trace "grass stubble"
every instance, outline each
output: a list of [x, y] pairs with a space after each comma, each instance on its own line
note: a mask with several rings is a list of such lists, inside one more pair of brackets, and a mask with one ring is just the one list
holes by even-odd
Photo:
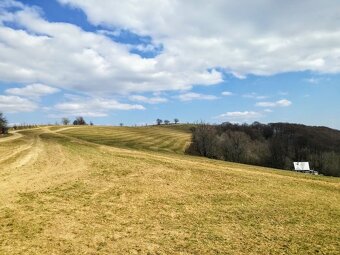
[[23, 137], [0, 143], [0, 254], [340, 254], [340, 182], [338, 178], [297, 174], [292, 172], [219, 161], [184, 155], [183, 151], [191, 136], [186, 128], [156, 127], [135, 128], [125, 127], [87, 127], [63, 129], [45, 128], [19, 132]]

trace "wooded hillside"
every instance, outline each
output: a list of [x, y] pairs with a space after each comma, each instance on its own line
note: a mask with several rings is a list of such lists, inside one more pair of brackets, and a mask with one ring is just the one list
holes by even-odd
[[257, 121], [250, 125], [244, 124], [240, 125], [238, 124], [224, 123], [220, 125], [214, 125], [200, 124], [192, 129], [192, 142], [186, 153], [229, 161], [258, 165], [290, 170], [293, 168], [293, 161], [309, 161], [313, 169], [319, 171], [321, 174], [333, 176], [340, 176], [340, 131], [324, 127], [316, 127], [297, 124], [279, 123], [262, 124]]

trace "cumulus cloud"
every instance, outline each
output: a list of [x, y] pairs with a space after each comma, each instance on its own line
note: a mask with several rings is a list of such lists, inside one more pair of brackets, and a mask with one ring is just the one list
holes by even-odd
[[[194, 84], [205, 85], [212, 85], [222, 81], [222, 74], [214, 68], [203, 67], [197, 68], [192, 64], [178, 62], [175, 56], [161, 54], [153, 58], [145, 58], [130, 52], [131, 45], [116, 42], [104, 33], [88, 32], [73, 24], [58, 22], [49, 22], [45, 20], [37, 9], [23, 5], [13, 11], [2, 7], [0, 22], [0, 80], [9, 82], [28, 83], [41, 82], [45, 84], [52, 84], [56, 87], [100, 94], [101, 93], [124, 94], [151, 91], [157, 91], [190, 89]], [[151, 46], [143, 47], [135, 46], [140, 50], [149, 51]], [[18, 26], [23, 29], [13, 29]], [[10, 22], [13, 26], [7, 26]]]
[[219, 67], [241, 78], [248, 74], [265, 75], [293, 71], [302, 71], [309, 70], [319, 72], [336, 73], [340, 71], [339, 59], [340, 37], [338, 14], [339, 1], [324, 2], [316, 0], [288, 1], [273, 1], [269, 0], [259, 1], [242, 0], [238, 1], [226, 0], [209, 1], [199, 0], [175, 1], [166, 1], [148, 0], [136, 8], [135, 0], [118, 1], [102, 0], [100, 5], [94, 0], [59, 0], [59, 2], [83, 10], [92, 24], [105, 26], [109, 28], [123, 27], [142, 35], [149, 35], [157, 42], [161, 42], [164, 46], [164, 52], [158, 59], [169, 59], [167, 68], [173, 68], [172, 64], [179, 66], [184, 70], [203, 70], [210, 67]]
[[140, 95], [133, 95], [129, 97], [130, 101], [145, 103], [151, 104], [155, 104], [164, 103], [168, 101], [168, 99], [164, 97], [157, 96], [151, 97], [147, 97]]
[[62, 103], [56, 104], [53, 109], [59, 113], [55, 114], [51, 114], [50, 117], [71, 116], [80, 116], [99, 117], [103, 117], [107, 116], [110, 111], [117, 110], [142, 110], [146, 109], [141, 105], [135, 104], [129, 104], [121, 103], [113, 99], [97, 98], [92, 98], [73, 96], [72, 95], [68, 97], [69, 101]]
[[184, 101], [201, 100], [214, 100], [219, 98], [213, 95], [200, 94], [198, 93], [190, 92], [188, 93], [181, 94], [177, 97], [180, 101]]
[[27, 85], [27, 86], [20, 88], [12, 88], [5, 90], [5, 93], [15, 95], [21, 96], [34, 98], [38, 98], [42, 96], [53, 94], [59, 91], [60, 90], [43, 84], [36, 83], [36, 84]]
[[[0, 80], [12, 82], [53, 84], [53, 86], [86, 92], [107, 93], [137, 93], [150, 91], [187, 90], [196, 85], [212, 85], [223, 81], [222, 70], [241, 78], [249, 74], [268, 75], [285, 72], [310, 70], [315, 72], [338, 73], [340, 69], [340, 35], [338, 17], [339, 2], [333, 1], [326, 4], [318, 0], [286, 1], [231, 1], [219, 0], [212, 2], [200, 0], [176, 1], [164, 1], [148, 0], [137, 8], [134, 0], [119, 1], [103, 0], [99, 3], [94, 0], [59, 0], [60, 3], [83, 10], [92, 24], [107, 28], [97, 32], [86, 32], [79, 27], [68, 23], [46, 21], [39, 10], [15, 1], [1, 1], [0, 34]], [[144, 58], [131, 52], [131, 45], [116, 42], [110, 38], [110, 32], [118, 37], [122, 29], [128, 30], [138, 35], [151, 37], [151, 43], [134, 46], [141, 51], [152, 51], [156, 45], [163, 45], [163, 50], [153, 58]]]
[[247, 121], [259, 118], [263, 116], [262, 113], [253, 111], [235, 111], [231, 112], [227, 112], [219, 115], [214, 118], [218, 119], [222, 121], [226, 121], [237, 122]]
[[37, 104], [27, 99], [20, 97], [16, 96], [12, 96], [0, 95], [0, 107], [1, 111], [6, 112], [12, 113], [21, 112], [30, 112], [36, 110], [38, 106]]
[[292, 102], [286, 99], [282, 99], [274, 102], [258, 102], [257, 101], [256, 106], [263, 107], [287, 107], [291, 105], [292, 103]]
[[224, 91], [220, 94], [224, 96], [230, 96], [235, 94], [229, 91]]
[[[14, 0], [1, 0], [0, 5], [0, 81], [31, 84], [22, 88], [8, 89], [6, 93], [13, 96], [2, 96], [2, 100], [10, 98], [22, 105], [28, 105], [27, 110], [37, 109], [36, 103], [22, 97], [37, 98], [47, 94], [47, 88], [42, 89], [36, 83], [52, 85], [56, 88], [94, 94], [97, 99], [89, 98], [89, 106], [82, 102], [73, 100], [69, 102], [56, 105], [55, 109], [72, 115], [72, 106], [75, 114], [84, 113], [88, 115], [107, 115], [108, 111], [123, 108], [142, 109], [143, 105], [123, 104], [117, 101], [97, 98], [114, 94], [132, 95], [130, 99], [135, 102], [148, 103], [159, 103], [166, 98], [159, 96], [147, 97], [138, 95], [146, 92], [169, 91], [189, 91], [193, 86], [200, 85], [208, 86], [223, 82], [224, 71], [242, 79], [251, 74], [260, 75], [270, 75], [286, 72], [310, 71], [324, 73], [340, 73], [340, 35], [338, 13], [339, 1], [331, 1], [326, 4], [317, 0], [283, 1], [218, 0], [211, 2], [202, 0], [170, 1], [148, 0], [137, 6], [135, 0], [118, 1], [104, 0], [100, 1], [90, 0], [58, 0], [61, 4], [83, 10], [87, 16], [89, 22], [95, 25], [101, 25], [102, 30], [91, 32], [86, 31], [74, 24], [59, 22], [49, 22], [44, 17], [43, 11]], [[251, 93], [243, 96], [265, 102], [258, 102], [257, 106], [269, 108], [290, 106], [291, 102], [285, 99], [273, 102], [264, 100], [267, 96]], [[123, 31], [150, 38], [150, 42], [134, 45], [122, 43], [111, 37], [119, 37]], [[200, 99], [213, 100], [217, 96], [183, 92], [177, 99], [184, 101]], [[162, 50], [150, 58], [144, 58], [133, 51], [152, 52], [161, 46]], [[113, 108], [105, 106], [97, 101], [104, 101]], [[315, 83], [317, 79], [312, 79], [308, 82]], [[222, 95], [230, 95], [226, 90]]]

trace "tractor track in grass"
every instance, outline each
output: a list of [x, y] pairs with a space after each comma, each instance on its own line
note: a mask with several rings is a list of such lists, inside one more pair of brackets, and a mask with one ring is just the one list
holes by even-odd
[[[151, 145], [170, 149], [169, 152], [140, 149], [133, 147], [120, 148], [114, 144], [103, 144], [101, 140], [112, 139], [109, 132], [99, 135], [103, 129], [90, 127], [71, 130], [79, 127], [43, 127], [33, 131], [22, 132], [22, 137], [0, 145], [0, 254], [193, 254], [313, 254], [317, 248], [321, 254], [337, 254], [339, 246], [337, 239], [340, 224], [338, 216], [340, 212], [339, 202], [340, 182], [336, 179], [319, 176], [309, 176], [259, 167], [226, 162], [174, 153], [186, 143], [185, 135], [177, 141], [154, 136], [156, 142]], [[144, 139], [136, 133], [136, 143], [150, 141], [149, 131]], [[7, 159], [2, 158], [5, 152]], [[123, 140], [125, 134], [118, 139]], [[87, 139], [91, 134], [93, 139]]]
[[24, 143], [15, 147], [9, 154], [4, 157], [0, 157], [0, 211], [1, 209], [1, 204], [9, 200], [13, 199], [12, 194], [24, 192], [28, 192], [41, 189], [54, 183], [62, 183], [66, 181], [62, 178], [55, 178], [61, 175], [69, 176], [76, 175], [75, 173], [80, 169], [86, 169], [86, 167], [83, 163], [84, 159], [80, 156], [73, 157], [66, 153], [62, 145], [50, 142], [44, 138], [44, 135], [49, 134], [58, 134], [46, 128], [41, 128], [28, 135], [24, 134], [19, 138], [23, 138]]
[[18, 139], [24, 136], [20, 133], [18, 132], [20, 131], [13, 131], [15, 132], [10, 132], [11, 136], [0, 138], [0, 143], [2, 143]]
[[9, 154], [1, 156], [0, 160], [0, 164], [4, 162], [6, 162], [12, 158], [17, 156], [19, 154], [28, 150], [32, 148], [33, 144], [34, 143], [29, 143], [31, 144], [23, 145], [15, 149], [11, 150], [11, 152]]

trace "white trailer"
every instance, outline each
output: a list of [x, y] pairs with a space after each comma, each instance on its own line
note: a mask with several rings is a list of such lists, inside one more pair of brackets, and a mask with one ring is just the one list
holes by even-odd
[[304, 173], [308, 173], [316, 175], [318, 175], [318, 172], [314, 170], [311, 170], [309, 164], [309, 162], [293, 162], [294, 166], [294, 170], [298, 172]]

